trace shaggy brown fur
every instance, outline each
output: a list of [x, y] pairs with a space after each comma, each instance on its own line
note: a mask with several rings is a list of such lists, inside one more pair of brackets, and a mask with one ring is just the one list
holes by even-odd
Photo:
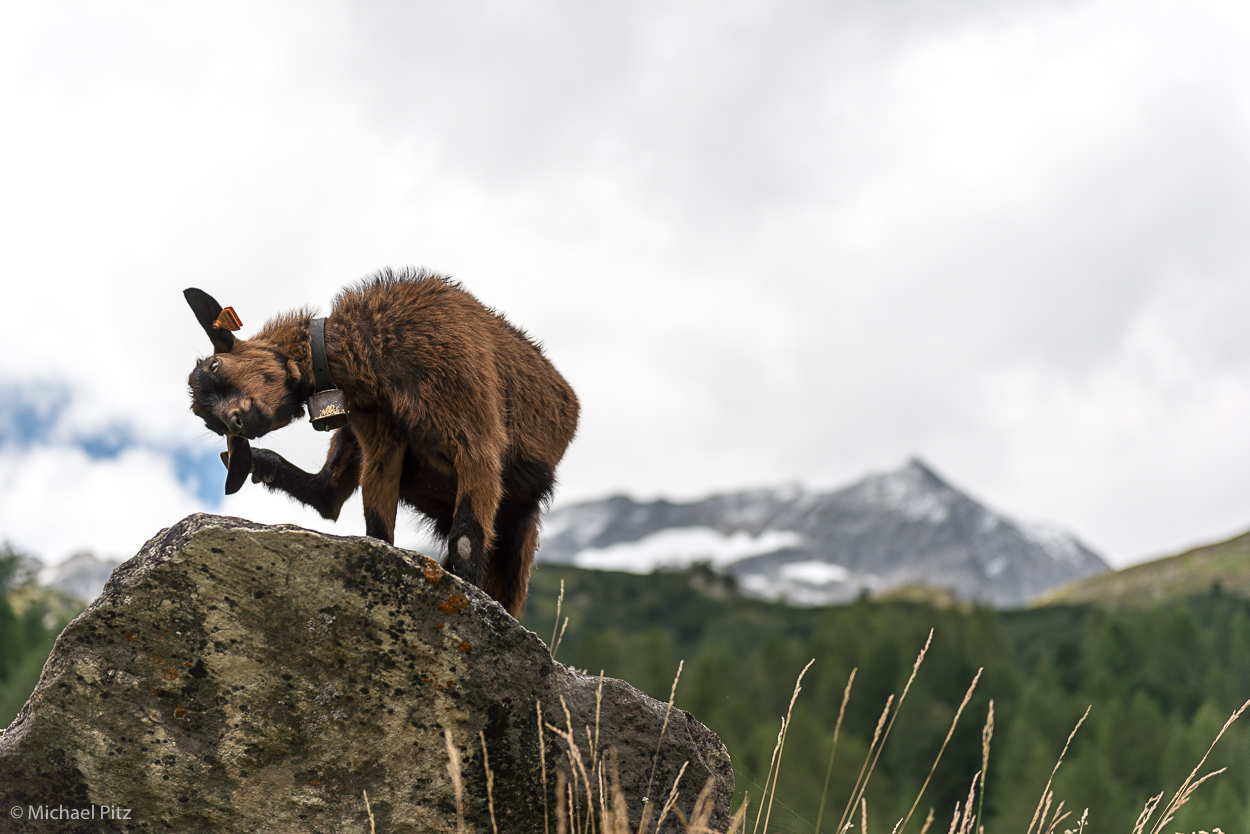
[[[456, 284], [432, 273], [388, 270], [343, 291], [335, 301], [324, 332], [331, 376], [347, 397], [350, 423], [334, 433], [326, 463], [316, 475], [304, 472], [270, 450], [253, 449], [252, 479], [287, 494], [333, 520], [358, 486], [362, 489], [367, 534], [393, 543], [398, 504], [406, 504], [426, 515], [447, 545], [446, 568], [482, 588], [515, 616], [522, 609], [537, 542], [539, 514], [552, 492], [555, 468], [575, 434], [579, 406], [574, 392], [533, 341]], [[250, 340], [238, 340], [212, 324], [221, 306], [200, 291], [188, 290], [187, 298], [214, 344], [215, 354], [198, 362], [189, 379], [193, 411], [216, 433], [252, 440], [301, 416], [314, 389], [307, 309], [273, 318]]]

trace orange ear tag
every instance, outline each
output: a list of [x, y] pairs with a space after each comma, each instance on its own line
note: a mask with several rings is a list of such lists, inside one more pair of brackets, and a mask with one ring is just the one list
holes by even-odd
[[213, 326], [220, 329], [231, 331], [236, 331], [241, 329], [242, 323], [232, 307], [227, 307], [222, 310], [214, 321]]

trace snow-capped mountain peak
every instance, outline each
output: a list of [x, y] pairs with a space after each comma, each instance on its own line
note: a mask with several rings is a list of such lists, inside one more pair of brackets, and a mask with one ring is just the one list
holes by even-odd
[[868, 477], [846, 491], [846, 498], [862, 502], [867, 507], [896, 512], [909, 519], [939, 524], [949, 517], [952, 505], [959, 495], [918, 459], [912, 458], [902, 469]]
[[560, 508], [552, 512], [544, 528], [538, 559], [603, 569], [647, 572], [660, 568], [679, 568], [703, 561], [735, 577], [745, 592], [809, 605], [851, 600], [863, 590], [878, 593], [902, 586], [922, 584], [949, 590], [963, 598], [1013, 606], [1071, 579], [1108, 570], [1103, 560], [1067, 533], [1052, 526], [1018, 522], [994, 512], [954, 487], [923, 462], [914, 458], [898, 470], [871, 475], [840, 490], [821, 493], [791, 487], [714, 495], [692, 503], [638, 502], [622, 496]]

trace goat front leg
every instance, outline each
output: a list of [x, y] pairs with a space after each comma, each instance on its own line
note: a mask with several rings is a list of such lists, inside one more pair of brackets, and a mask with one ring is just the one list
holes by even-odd
[[270, 491], [283, 493], [316, 511], [326, 519], [337, 520], [343, 505], [360, 484], [361, 450], [358, 440], [349, 426], [335, 431], [325, 463], [317, 474], [309, 473], [292, 464], [280, 455], [268, 449], [252, 449], [252, 482], [262, 484]]
[[407, 446], [389, 431], [384, 424], [369, 425], [359, 432], [362, 450], [360, 478], [366, 531], [366, 535], [393, 544], [405, 450]]

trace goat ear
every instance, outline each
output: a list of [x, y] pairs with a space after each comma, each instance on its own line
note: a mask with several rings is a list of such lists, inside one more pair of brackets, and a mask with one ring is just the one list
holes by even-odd
[[253, 458], [248, 441], [244, 438], [232, 435], [227, 440], [227, 465], [228, 471], [224, 489], [226, 495], [235, 494], [241, 487], [253, 468]]
[[211, 340], [215, 353], [222, 353], [229, 352], [235, 344], [235, 337], [231, 331], [219, 326], [217, 322], [223, 311], [221, 305], [208, 294], [198, 288], [189, 288], [184, 291], [184, 296], [199, 322]]

